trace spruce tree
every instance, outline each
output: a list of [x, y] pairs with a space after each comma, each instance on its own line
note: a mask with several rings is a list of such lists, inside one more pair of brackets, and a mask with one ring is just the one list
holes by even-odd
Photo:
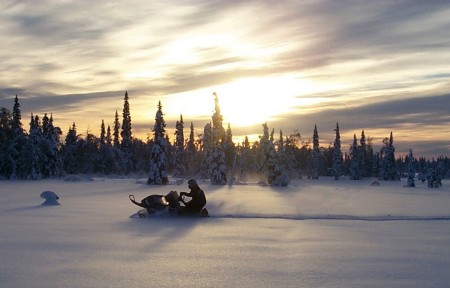
[[166, 130], [165, 132], [166, 124], [163, 115], [161, 102], [159, 101], [158, 105], [158, 109], [156, 113], [154, 126], [153, 133], [154, 136], [151, 150], [150, 161], [150, 170], [148, 180], [148, 184], [164, 185], [169, 183], [167, 168], [167, 149], [168, 144], [166, 138]]
[[0, 178], [8, 178], [15, 172], [11, 171], [13, 170], [14, 161], [13, 163], [10, 162], [9, 155], [10, 155], [8, 150], [11, 142], [13, 138], [12, 119], [12, 113], [7, 109], [3, 107], [0, 107]]
[[382, 179], [387, 180], [400, 180], [400, 177], [397, 168], [395, 157], [395, 148], [393, 144], [393, 134], [391, 131], [390, 135], [390, 139], [385, 138], [383, 141], [384, 147], [383, 145], [381, 156], [382, 154], [382, 167], [381, 171], [382, 175]]
[[6, 153], [3, 157], [0, 151], [0, 158], [3, 158], [4, 161], [0, 160], [0, 166], [7, 167], [5, 171], [8, 171], [5, 176], [10, 179], [25, 178], [24, 175], [27, 175], [27, 162], [24, 158], [27, 154], [26, 150], [28, 143], [27, 135], [25, 135], [21, 120], [21, 113], [19, 100], [17, 94], [15, 97], [10, 127], [11, 131], [7, 140], [5, 138], [4, 146], [4, 150]]
[[262, 124], [263, 130], [263, 134], [260, 138], [259, 145], [259, 149], [258, 153], [259, 153], [257, 161], [258, 163], [258, 170], [261, 171], [267, 171], [267, 163], [269, 159], [269, 153], [270, 149], [269, 144], [270, 139], [269, 138], [269, 130], [267, 123], [263, 123], [265, 124]]
[[407, 158], [408, 164], [408, 174], [407, 172], [408, 178], [407, 183], [407, 187], [415, 187], [415, 175], [414, 158], [413, 153], [411, 149], [410, 148], [409, 153]]
[[319, 165], [320, 161], [319, 156], [320, 156], [319, 143], [319, 137], [317, 127], [317, 125], [315, 125], [314, 130], [313, 137], [313, 141], [312, 160], [312, 179], [319, 179]]
[[203, 134], [201, 140], [201, 147], [202, 161], [200, 165], [200, 176], [203, 178], [207, 179], [211, 177], [212, 165], [212, 154], [213, 150], [211, 132], [211, 123], [208, 123], [204, 125]]
[[237, 182], [243, 184], [247, 182], [248, 166], [249, 166], [250, 158], [250, 148], [251, 150], [250, 144], [248, 138], [248, 136], [245, 136], [244, 141], [242, 144], [242, 146], [238, 146], [238, 154], [239, 172]]
[[29, 139], [29, 153], [31, 157], [29, 159], [30, 162], [29, 167], [28, 178], [35, 180], [41, 178], [40, 163], [41, 157], [39, 149], [39, 144], [42, 134], [42, 129], [39, 117], [31, 114], [30, 124]]
[[268, 170], [267, 179], [268, 184], [274, 186], [287, 186], [289, 182], [289, 179], [286, 171], [285, 171], [282, 159], [283, 150], [282, 131], [280, 131], [280, 140], [278, 146], [278, 150], [279, 151], [275, 150], [275, 145], [273, 139], [274, 130], [272, 130], [272, 135], [269, 140], [267, 148], [267, 158], [268, 156], [267, 166]]
[[12, 118], [12, 123], [11, 127], [15, 136], [23, 134], [23, 126], [21, 122], [21, 113], [19, 100], [17, 94], [15, 97], [13, 109]]
[[225, 136], [223, 144], [225, 153], [226, 165], [228, 170], [233, 169], [234, 163], [235, 165], [236, 156], [236, 152], [235, 145], [233, 141], [233, 137], [231, 127], [229, 123], [225, 132]]
[[367, 176], [366, 170], [367, 152], [366, 138], [365, 135], [364, 130], [362, 130], [361, 135], [360, 141], [360, 145], [358, 147], [358, 152], [357, 150], [358, 156], [358, 162], [359, 170], [359, 174], [361, 178]]
[[122, 120], [121, 133], [120, 133], [122, 141], [121, 142], [121, 147], [122, 151], [130, 151], [132, 144], [132, 138], [131, 119], [129, 101], [128, 93], [126, 92], [125, 91], [124, 102], [123, 111], [122, 116], [123, 116]]
[[358, 150], [358, 146], [356, 136], [356, 134], [354, 134], [353, 145], [352, 143], [350, 155], [351, 159], [350, 170], [350, 175], [352, 180], [359, 180], [360, 178], [360, 166], [359, 168], [360, 162], [358, 157], [359, 155]]
[[342, 174], [342, 158], [341, 143], [340, 136], [339, 125], [340, 124], [336, 123], [335, 136], [334, 146], [333, 153], [333, 158], [332, 167], [335, 181], [336, 179], [337, 181]]
[[62, 156], [63, 165], [65, 173], [73, 174], [77, 173], [78, 169], [76, 161], [77, 156], [77, 146], [78, 138], [76, 126], [75, 122], [73, 122], [72, 126], [69, 128], [65, 138], [64, 146]]
[[184, 175], [186, 170], [184, 161], [185, 161], [184, 138], [184, 123], [182, 115], [180, 115], [180, 120], [176, 121], [175, 138], [175, 144], [174, 169], [173, 176], [178, 177], [180, 177]]
[[187, 140], [186, 147], [186, 170], [188, 175], [191, 176], [195, 176], [200, 167], [200, 162], [198, 158], [196, 145], [195, 144], [194, 131], [194, 127], [193, 122], [191, 122], [190, 127], [189, 139]]
[[111, 129], [109, 124], [107, 127], [105, 142], [106, 145], [111, 146], [112, 146], [112, 142]]
[[53, 125], [53, 117], [52, 113], [49, 118], [46, 113], [44, 115], [42, 125], [42, 135], [41, 139], [39, 143], [39, 149], [41, 157], [40, 162], [40, 169], [42, 177], [59, 177], [63, 175], [63, 170], [61, 157], [60, 152], [61, 147], [59, 138], [62, 133], [60, 128]]
[[100, 145], [105, 145], [106, 143], [106, 133], [104, 120], [102, 119], [100, 130]]
[[211, 184], [216, 185], [225, 185], [227, 182], [226, 170], [225, 147], [225, 130], [222, 123], [223, 121], [223, 117], [220, 111], [219, 101], [216, 93], [212, 93], [215, 98], [215, 111], [212, 117], [211, 138], [212, 138], [211, 165]]
[[116, 148], [120, 148], [120, 140], [119, 136], [120, 134], [119, 129], [120, 131], [120, 126], [118, 112], [116, 109], [115, 115], [113, 131], [113, 146]]
[[123, 116], [122, 120], [121, 133], [120, 133], [122, 141], [121, 142], [120, 149], [122, 152], [122, 158], [124, 171], [127, 175], [133, 169], [132, 140], [132, 136], [131, 121], [129, 101], [128, 93], [125, 91], [123, 111], [122, 116]]

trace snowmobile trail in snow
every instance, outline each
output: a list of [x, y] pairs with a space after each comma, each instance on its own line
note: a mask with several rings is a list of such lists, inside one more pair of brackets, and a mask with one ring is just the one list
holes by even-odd
[[428, 216], [416, 216], [394, 215], [363, 216], [353, 215], [334, 215], [330, 214], [322, 215], [268, 215], [246, 214], [227, 214], [219, 215], [210, 214], [210, 218], [223, 218], [246, 219], [269, 219], [292, 220], [336, 220], [369, 221], [450, 221], [450, 215]]

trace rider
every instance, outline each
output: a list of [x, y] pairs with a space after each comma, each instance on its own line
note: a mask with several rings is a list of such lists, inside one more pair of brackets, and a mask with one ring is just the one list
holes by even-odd
[[[190, 179], [188, 182], [188, 186], [190, 190], [190, 192], [189, 193], [185, 192], [180, 192], [180, 201], [182, 201], [185, 205], [185, 207], [181, 210], [181, 214], [194, 214], [199, 213], [203, 210], [202, 209], [206, 204], [206, 198], [204, 193], [202, 189], [200, 188], [195, 179]], [[185, 202], [183, 198], [181, 197], [184, 195], [192, 198], [189, 202]]]

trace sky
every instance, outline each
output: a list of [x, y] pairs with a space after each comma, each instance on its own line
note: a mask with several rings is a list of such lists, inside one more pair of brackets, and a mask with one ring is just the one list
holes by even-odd
[[80, 134], [92, 133], [99, 135], [101, 120], [112, 127], [116, 109], [121, 116], [125, 91], [129, 94], [133, 136], [144, 139], [152, 132], [157, 105], [161, 101], [169, 135], [172, 140], [176, 121], [183, 115], [187, 137], [191, 121], [197, 133], [201, 133], [205, 124], [209, 122], [214, 111], [213, 92], [217, 93], [225, 126], [230, 125], [236, 142], [246, 135], [253, 141], [263, 132], [262, 124], [266, 123], [278, 136], [281, 129], [284, 136], [299, 132], [305, 141], [311, 140], [315, 124], [318, 129], [321, 146], [328, 147], [334, 140], [336, 123], [339, 123], [343, 151], [347, 150], [355, 134], [358, 140], [363, 130], [377, 150], [392, 130], [397, 154], [405, 155], [411, 148], [416, 156], [434, 157], [450, 154], [450, 2], [411, 0], [405, 1], [325, 1], [212, 1], [208, 0], [186, 1], [72, 1], [68, 0], [12, 1], [0, 0], [0, 40], [0, 107], [12, 109], [15, 95], [19, 96], [24, 126], [28, 128], [29, 114], [53, 113], [54, 122], [65, 133], [74, 121]]

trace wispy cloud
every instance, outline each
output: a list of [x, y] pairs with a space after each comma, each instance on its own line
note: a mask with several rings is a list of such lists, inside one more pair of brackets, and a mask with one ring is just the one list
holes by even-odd
[[[305, 135], [316, 122], [331, 130], [338, 120], [347, 131], [372, 128], [398, 131], [399, 138], [413, 126], [441, 132], [433, 137], [450, 138], [446, 116], [449, 84], [450, 6], [447, 1], [327, 1], [171, 1], [167, 2], [143, 1], [40, 1], [12, 1], [0, 0], [1, 36], [0, 61], [0, 106], [11, 107], [14, 94], [21, 96], [24, 114], [43, 111], [55, 112], [64, 127], [73, 121], [83, 128], [101, 121], [100, 117], [113, 117], [115, 110], [120, 109], [124, 92], [130, 91], [135, 133], [143, 135], [148, 132], [138, 128], [151, 126], [156, 103], [178, 97], [209, 97], [213, 91], [229, 99], [252, 97], [267, 79], [293, 79], [305, 87], [288, 88], [280, 86], [273, 99], [284, 99], [285, 111], [267, 119], [274, 128], [288, 131], [299, 130]], [[254, 123], [245, 128], [236, 127], [235, 135], [260, 134], [260, 123]], [[200, 115], [195, 115], [200, 130], [209, 110], [199, 107]], [[240, 92], [236, 91], [237, 83], [250, 83]], [[414, 141], [429, 141], [428, 137], [416, 135]], [[224, 115], [225, 119], [233, 124], [233, 115]], [[169, 123], [180, 115], [167, 115]], [[169, 110], [180, 111], [181, 106]], [[442, 149], [443, 145], [436, 148], [442, 154]], [[231, 91], [238, 95], [225, 95]]]

